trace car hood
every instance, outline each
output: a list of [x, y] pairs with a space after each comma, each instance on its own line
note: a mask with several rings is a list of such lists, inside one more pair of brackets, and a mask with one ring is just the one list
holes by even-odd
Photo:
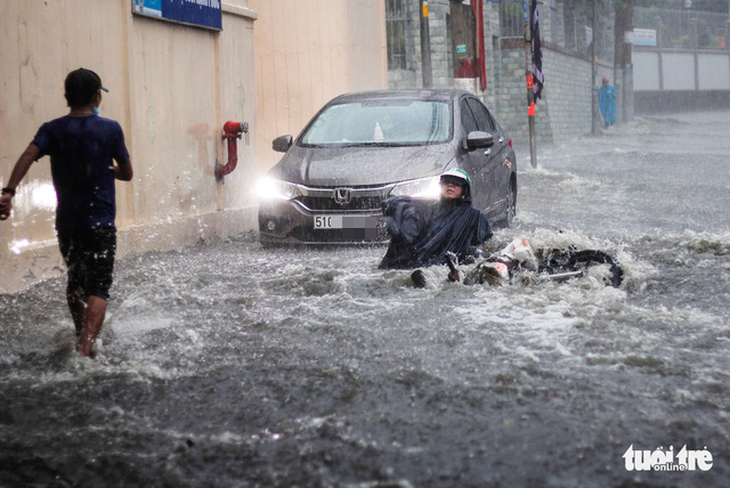
[[293, 146], [284, 157], [269, 173], [272, 177], [309, 186], [358, 186], [383, 184], [440, 174], [446, 166], [455, 156], [455, 148], [450, 144], [435, 144], [426, 146], [395, 147], [381, 146], [330, 148], [312, 148]]

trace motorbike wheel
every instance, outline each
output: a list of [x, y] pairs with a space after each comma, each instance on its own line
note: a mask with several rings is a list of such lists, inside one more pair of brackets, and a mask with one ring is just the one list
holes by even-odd
[[614, 257], [607, 253], [599, 250], [566, 251], [562, 250], [555, 250], [550, 253], [539, 267], [538, 272], [550, 278], [559, 279], [567, 279], [573, 277], [585, 275], [586, 270], [592, 266], [605, 264], [609, 266], [610, 272], [610, 276], [607, 283], [615, 287], [619, 287], [623, 280], [623, 271], [618, 262]]

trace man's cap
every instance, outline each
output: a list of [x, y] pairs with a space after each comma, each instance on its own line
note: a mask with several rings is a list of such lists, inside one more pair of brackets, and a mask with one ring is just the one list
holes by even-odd
[[105, 92], [110, 92], [107, 88], [103, 86], [101, 79], [98, 74], [91, 70], [84, 68], [80, 68], [71, 72], [67, 76], [67, 82], [72, 79], [83, 83], [89, 86], [93, 87], [93, 91], [100, 89]]

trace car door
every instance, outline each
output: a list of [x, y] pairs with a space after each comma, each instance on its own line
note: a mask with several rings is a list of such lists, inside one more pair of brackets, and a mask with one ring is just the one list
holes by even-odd
[[490, 133], [494, 136], [494, 143], [492, 147], [481, 151], [480, 155], [483, 159], [480, 174], [480, 184], [484, 184], [484, 192], [486, 196], [485, 205], [481, 208], [490, 219], [492, 215], [496, 215], [503, 210], [510, 178], [509, 167], [503, 163], [509, 151], [509, 142], [504, 135], [485, 106], [475, 98], [467, 98], [466, 102], [476, 120], [477, 130]]
[[481, 148], [469, 149], [466, 144], [466, 138], [469, 133], [480, 130], [475, 116], [470, 103], [471, 97], [462, 97], [460, 101], [460, 120], [463, 137], [463, 143], [464, 152], [461, 163], [462, 167], [468, 171], [471, 177], [472, 183], [472, 197], [473, 205], [483, 211], [490, 207], [492, 200], [490, 193], [490, 169], [489, 165], [492, 148]]

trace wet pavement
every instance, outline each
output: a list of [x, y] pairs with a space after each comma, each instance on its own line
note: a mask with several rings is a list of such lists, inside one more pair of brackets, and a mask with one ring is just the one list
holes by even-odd
[[[602, 249], [620, 259], [626, 280], [617, 290], [592, 277], [562, 283], [522, 280], [501, 288], [447, 283], [445, 269], [427, 269], [428, 287], [414, 289], [407, 272], [376, 269], [385, 247], [263, 250], [253, 233], [173, 251], [134, 255], [118, 261], [107, 321], [96, 360], [79, 359], [73, 352], [73, 327], [63, 300], [64, 279], [47, 280], [19, 293], [0, 295], [0, 486], [277, 486], [432, 487], [451, 486], [608, 487], [725, 486], [730, 474], [729, 390], [730, 386], [730, 196], [729, 192], [730, 111], [648, 117], [576, 143], [538, 149], [539, 167], [533, 170], [520, 147], [518, 217], [513, 228], [497, 230], [491, 244], [497, 250], [516, 237], [528, 237], [535, 246]], [[669, 471], [639, 470], [645, 451]], [[690, 456], [706, 461], [689, 466]]]

